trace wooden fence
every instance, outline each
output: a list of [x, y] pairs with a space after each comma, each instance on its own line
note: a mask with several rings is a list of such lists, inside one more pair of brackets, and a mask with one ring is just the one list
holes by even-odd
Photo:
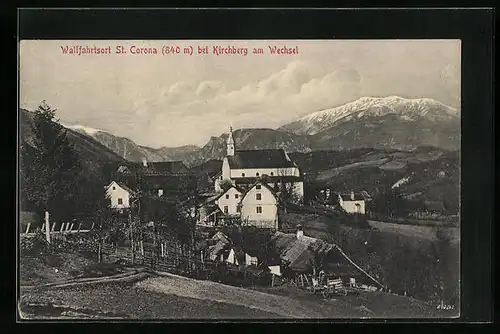
[[184, 250], [179, 247], [166, 243], [162, 243], [154, 247], [147, 245], [142, 245], [138, 244], [137, 250], [132, 253], [132, 247], [128, 246], [117, 246], [105, 244], [102, 250], [103, 260], [107, 262], [114, 262], [123, 261], [129, 264], [142, 265], [158, 272], [168, 272], [198, 279], [210, 280], [237, 286], [264, 285], [271, 285], [272, 274], [256, 275], [255, 270], [248, 267], [239, 267], [228, 264], [210, 260], [204, 258], [202, 252], [196, 253]]

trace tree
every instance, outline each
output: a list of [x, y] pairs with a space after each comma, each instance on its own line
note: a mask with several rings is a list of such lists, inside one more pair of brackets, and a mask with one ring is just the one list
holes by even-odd
[[290, 170], [286, 168], [282, 168], [278, 170], [278, 176], [281, 177], [277, 187], [278, 189], [278, 206], [283, 209], [286, 214], [287, 210], [287, 205], [290, 203], [300, 203], [301, 199], [298, 195], [296, 191], [296, 187], [295, 182], [288, 180], [288, 178], [293, 176]]
[[231, 181], [226, 179], [227, 180], [222, 180], [220, 183], [220, 188], [221, 188], [223, 192], [225, 192], [230, 189], [233, 185]]
[[55, 117], [56, 111], [42, 101], [38, 108], [34, 111], [30, 126], [32, 140], [28, 144], [28, 138], [24, 139], [20, 146], [21, 166], [21, 178], [20, 182], [22, 197], [27, 203], [37, 211], [47, 211], [56, 216], [65, 216], [72, 212], [72, 207], [75, 202], [76, 194], [75, 182], [81, 170], [78, 157], [72, 146], [68, 141], [65, 128], [59, 124]]
[[95, 210], [92, 214], [92, 218], [96, 223], [94, 229], [90, 232], [91, 236], [97, 244], [97, 251], [98, 263], [101, 263], [102, 257], [102, 248], [104, 244], [110, 237], [112, 233], [113, 226], [117, 217], [114, 211], [111, 207], [110, 199], [103, 192], [102, 196], [102, 200], [95, 203]]

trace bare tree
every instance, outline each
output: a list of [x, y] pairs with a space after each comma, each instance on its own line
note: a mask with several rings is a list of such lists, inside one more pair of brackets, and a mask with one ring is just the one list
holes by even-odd
[[286, 168], [279, 168], [278, 171], [279, 181], [277, 181], [278, 199], [278, 206], [282, 208], [286, 214], [287, 210], [287, 204], [292, 203], [300, 203], [301, 199], [297, 192], [295, 183], [292, 179], [294, 175], [290, 169]]

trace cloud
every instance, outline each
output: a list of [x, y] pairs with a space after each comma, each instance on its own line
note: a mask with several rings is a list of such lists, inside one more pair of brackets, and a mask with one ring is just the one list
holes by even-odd
[[[226, 129], [227, 125], [231, 123], [236, 127], [238, 123], [242, 126], [275, 127], [292, 120], [306, 113], [333, 105], [347, 102], [358, 97], [361, 92], [362, 76], [356, 69], [351, 68], [339, 69], [335, 71], [318, 75], [318, 71], [310, 63], [294, 61], [288, 64], [282, 69], [258, 81], [249, 83], [239, 88], [228, 91], [224, 83], [217, 81], [203, 81], [197, 84], [190, 82], [179, 82], [164, 88], [156, 100], [139, 99], [134, 105], [138, 117], [155, 118], [150, 123], [157, 129], [151, 129], [150, 133], [165, 131], [165, 123], [172, 123], [167, 126], [170, 132], [177, 131], [185, 126], [184, 131], [192, 130], [195, 123], [198, 130], [206, 136], [204, 130], [216, 136]], [[186, 118], [191, 121], [185, 123]], [[171, 128], [175, 125], [176, 129]]]

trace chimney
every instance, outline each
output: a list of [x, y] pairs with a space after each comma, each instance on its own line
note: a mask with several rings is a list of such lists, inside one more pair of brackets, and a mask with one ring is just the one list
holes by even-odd
[[149, 166], [147, 164], [147, 162], [146, 158], [143, 158], [142, 161], [143, 166], [145, 167]]
[[354, 192], [352, 190], [350, 196], [351, 196], [351, 200], [354, 200], [355, 198]]
[[297, 230], [296, 234], [297, 238], [298, 239], [304, 236], [303, 235], [302, 225], [298, 224], [297, 226]]

